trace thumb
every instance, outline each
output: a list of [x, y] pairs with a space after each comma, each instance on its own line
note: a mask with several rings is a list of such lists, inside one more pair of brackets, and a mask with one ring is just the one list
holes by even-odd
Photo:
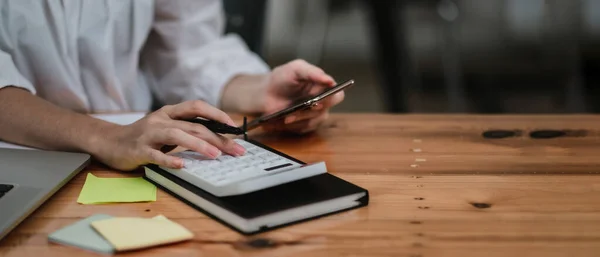
[[296, 61], [290, 64], [292, 68], [297, 79], [300, 80], [308, 81], [320, 84], [328, 85], [330, 86], [335, 85], [335, 80], [331, 76], [327, 74], [320, 68], [308, 63], [304, 61]]

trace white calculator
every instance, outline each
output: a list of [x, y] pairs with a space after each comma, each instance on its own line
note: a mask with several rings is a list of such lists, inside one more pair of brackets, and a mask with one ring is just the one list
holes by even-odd
[[210, 159], [196, 152], [190, 151], [179, 152], [172, 155], [183, 158], [185, 166], [181, 169], [172, 169], [160, 166], [160, 168], [216, 196], [228, 196], [244, 194], [309, 177], [325, 173], [327, 169], [324, 162], [307, 165], [241, 139], [233, 139], [246, 149], [246, 154], [238, 157], [224, 154], [216, 159]]

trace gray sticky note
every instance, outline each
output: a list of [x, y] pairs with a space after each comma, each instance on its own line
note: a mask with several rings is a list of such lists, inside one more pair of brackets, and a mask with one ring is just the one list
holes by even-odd
[[90, 222], [112, 218], [112, 216], [103, 214], [97, 214], [67, 226], [54, 232], [48, 236], [49, 241], [61, 244], [73, 246], [97, 252], [101, 253], [110, 254], [114, 253], [114, 247], [91, 227]]

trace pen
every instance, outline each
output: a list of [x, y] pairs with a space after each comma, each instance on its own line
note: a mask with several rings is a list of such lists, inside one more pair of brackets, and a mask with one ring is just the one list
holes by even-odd
[[229, 134], [238, 135], [245, 134], [245, 127], [244, 129], [236, 127], [231, 126], [223, 123], [211, 120], [209, 120], [201, 118], [196, 118], [192, 119], [185, 120], [187, 121], [203, 125], [204, 126], [211, 131], [215, 133], [222, 134]]

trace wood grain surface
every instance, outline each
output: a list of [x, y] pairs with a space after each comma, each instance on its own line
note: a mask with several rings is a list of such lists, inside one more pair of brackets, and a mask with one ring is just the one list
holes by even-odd
[[[371, 198], [367, 207], [248, 237], [235, 232], [159, 190], [157, 202], [128, 204], [82, 205], [75, 203], [88, 171], [102, 177], [140, 176], [141, 172], [123, 174], [95, 164], [79, 175], [20, 225], [0, 243], [0, 256], [97, 256], [90, 252], [47, 242], [47, 235], [64, 226], [91, 215], [101, 213], [117, 216], [138, 216], [149, 217], [162, 214], [190, 229], [196, 235], [192, 241], [118, 255], [130, 256], [397, 256], [418, 257], [443, 256], [600, 256], [600, 116], [503, 116], [433, 115], [335, 114], [317, 133], [304, 136], [270, 135], [258, 130], [251, 133], [252, 138], [306, 162], [326, 161], [329, 172], [369, 190]], [[565, 130], [566, 136], [550, 139], [533, 139], [528, 132], [542, 129]], [[482, 138], [482, 132], [493, 129], [518, 131], [515, 137], [500, 139]]]

